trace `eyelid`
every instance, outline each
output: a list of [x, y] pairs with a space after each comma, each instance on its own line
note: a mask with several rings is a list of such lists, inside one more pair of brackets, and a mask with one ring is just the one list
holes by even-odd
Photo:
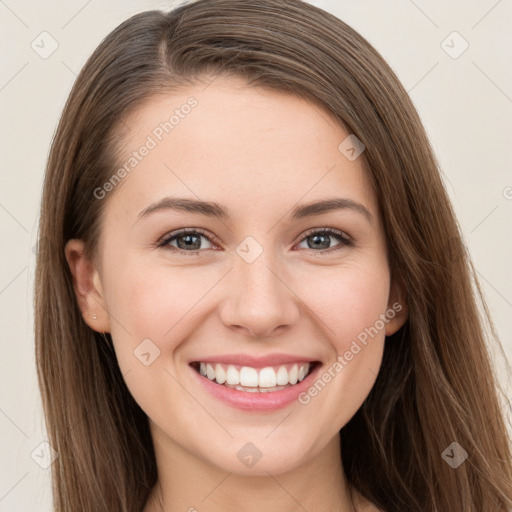
[[352, 238], [346, 232], [334, 228], [326, 227], [320, 228], [316, 227], [314, 228], [310, 228], [300, 235], [299, 242], [306, 238], [312, 234], [317, 233], [327, 233], [332, 235], [336, 235], [343, 239], [345, 239], [348, 244], [353, 242]]
[[[172, 239], [177, 237], [183, 235], [190, 233], [198, 234], [203, 236], [213, 243], [220, 245], [219, 240], [212, 234], [200, 228], [183, 228], [167, 233], [156, 242], [156, 245], [159, 247], [165, 246]], [[193, 252], [191, 251], [184, 251], [187, 252]], [[178, 251], [181, 249], [177, 249]]]

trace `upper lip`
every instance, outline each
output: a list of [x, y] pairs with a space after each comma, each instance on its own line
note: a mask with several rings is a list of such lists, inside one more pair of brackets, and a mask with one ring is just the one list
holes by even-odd
[[317, 360], [313, 358], [281, 353], [276, 353], [263, 356], [256, 356], [245, 354], [227, 354], [211, 356], [206, 356], [190, 361], [190, 363], [197, 362], [202, 362], [223, 363], [242, 366], [246, 366], [256, 368], [262, 368], [272, 366], [279, 366], [287, 363], [312, 362], [316, 362]]

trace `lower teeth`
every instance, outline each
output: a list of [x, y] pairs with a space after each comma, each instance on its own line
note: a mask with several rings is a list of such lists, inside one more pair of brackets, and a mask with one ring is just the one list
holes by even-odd
[[239, 385], [230, 385], [225, 383], [221, 385], [244, 392], [264, 393], [278, 391], [291, 386], [291, 384], [290, 384], [283, 386], [276, 386], [267, 388], [253, 387], [246, 387]]

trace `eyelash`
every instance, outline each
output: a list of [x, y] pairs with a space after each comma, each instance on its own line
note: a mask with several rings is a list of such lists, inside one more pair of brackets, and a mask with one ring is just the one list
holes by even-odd
[[[196, 234], [202, 236], [212, 243], [216, 243], [216, 239], [200, 229], [184, 229], [167, 235], [157, 243], [157, 247], [169, 247], [172, 251], [190, 256], [198, 255], [199, 251], [188, 251], [175, 247], [169, 245], [170, 242], [173, 241], [181, 236], [189, 234]], [[299, 242], [300, 243], [309, 237], [315, 234], [327, 234], [342, 242], [337, 246], [325, 250], [317, 251], [314, 253], [316, 254], [330, 253], [343, 248], [352, 246], [353, 244], [352, 240], [342, 232], [329, 228], [323, 228], [321, 229], [316, 228], [307, 231]]]

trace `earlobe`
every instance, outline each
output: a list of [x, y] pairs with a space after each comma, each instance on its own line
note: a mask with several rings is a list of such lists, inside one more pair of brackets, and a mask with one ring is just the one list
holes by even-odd
[[398, 277], [392, 281], [388, 302], [388, 307], [386, 315], [389, 320], [386, 324], [385, 335], [389, 336], [397, 332], [405, 323], [409, 315], [409, 310], [407, 297], [405, 291], [405, 287], [401, 278]]
[[94, 330], [100, 332], [110, 332], [109, 317], [104, 297], [100, 276], [98, 271], [87, 257], [85, 253], [85, 243], [81, 240], [73, 239], [68, 241], [65, 247], [65, 256], [69, 266], [73, 279], [73, 285], [78, 304], [85, 322]]

